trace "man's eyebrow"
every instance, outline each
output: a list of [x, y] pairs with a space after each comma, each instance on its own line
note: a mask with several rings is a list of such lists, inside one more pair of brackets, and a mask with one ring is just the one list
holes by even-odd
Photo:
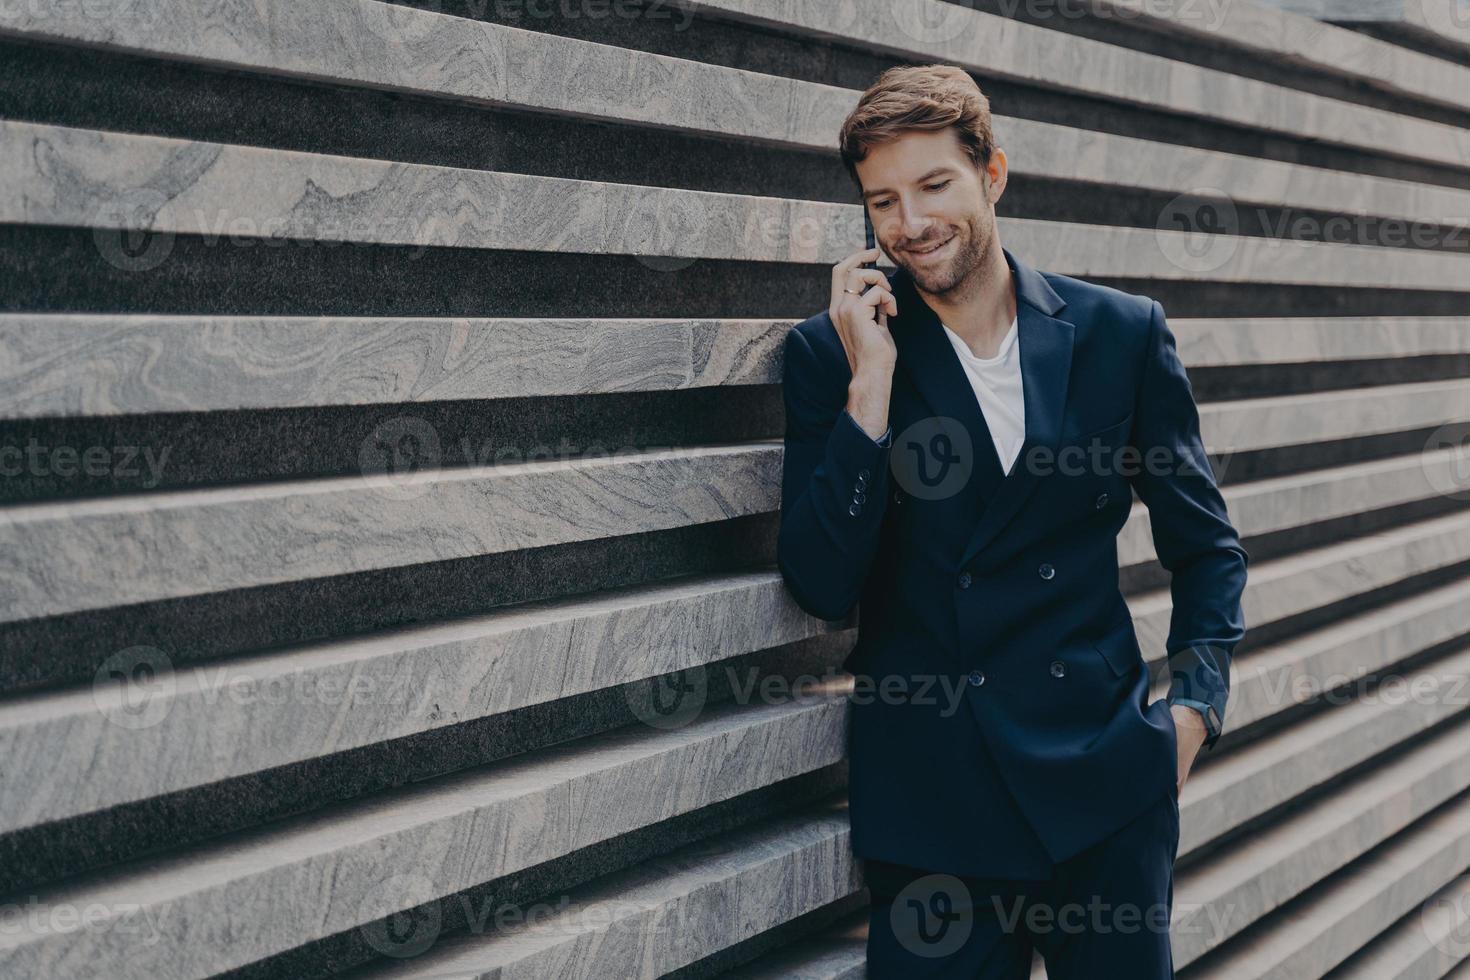
[[[930, 170], [916, 179], [913, 183], [920, 184], [924, 183], [937, 176], [954, 172], [950, 166], [940, 166]], [[879, 188], [871, 190], [865, 190], [861, 196], [864, 201], [889, 192], [888, 188]]]

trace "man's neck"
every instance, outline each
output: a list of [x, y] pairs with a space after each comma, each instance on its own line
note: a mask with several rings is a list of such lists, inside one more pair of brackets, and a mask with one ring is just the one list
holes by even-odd
[[992, 358], [996, 355], [1017, 313], [1014, 277], [998, 243], [990, 249], [990, 257], [985, 267], [977, 268], [970, 278], [974, 286], [964, 284], [941, 297], [922, 294], [925, 301], [947, 327], [964, 340], [978, 358]]

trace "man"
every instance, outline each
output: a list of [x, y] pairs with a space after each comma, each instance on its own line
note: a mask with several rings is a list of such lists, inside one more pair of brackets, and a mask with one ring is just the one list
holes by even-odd
[[[1007, 159], [992, 137], [988, 101], [967, 73], [944, 65], [892, 68], [865, 93], [840, 133], [841, 154], [872, 218], [881, 250], [899, 266], [892, 280], [873, 267], [880, 249], [854, 253], [833, 269], [831, 306], [790, 331], [785, 350], [786, 433], [778, 564], [792, 596], [807, 612], [834, 621], [860, 608], [857, 642], [842, 665], [856, 676], [849, 730], [851, 842], [873, 896], [867, 948], [869, 977], [1028, 977], [1033, 948], [1045, 958], [1050, 979], [1172, 977], [1168, 930], [1179, 829], [1178, 793], [1201, 745], [1215, 745], [1225, 713], [1230, 659], [1245, 630], [1240, 605], [1248, 564], [1201, 445], [1197, 407], [1160, 304], [1150, 298], [1031, 268], [999, 243], [994, 207], [1007, 185]], [[1118, 583], [1116, 537], [1129, 515], [1133, 489], [1147, 508], [1157, 556], [1171, 575], [1170, 694], [1148, 704], [1149, 678]]]

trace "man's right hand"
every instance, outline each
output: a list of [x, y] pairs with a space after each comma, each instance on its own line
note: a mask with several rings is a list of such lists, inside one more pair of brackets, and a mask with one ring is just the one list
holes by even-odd
[[854, 252], [833, 267], [829, 314], [845, 350], [852, 376], [847, 410], [871, 437], [878, 439], [888, 427], [888, 405], [893, 370], [897, 359], [897, 347], [887, 326], [887, 316], [897, 316], [898, 310], [886, 276], [880, 270], [861, 267], [863, 263], [877, 260], [882, 253], [877, 247]]

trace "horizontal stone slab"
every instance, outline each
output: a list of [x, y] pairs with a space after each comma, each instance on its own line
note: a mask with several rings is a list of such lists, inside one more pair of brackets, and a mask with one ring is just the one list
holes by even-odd
[[779, 383], [782, 347], [792, 319], [632, 319], [267, 317], [46, 314], [0, 314], [0, 418], [103, 417], [160, 412], [199, 412], [587, 395]]
[[[1470, 958], [1465, 957], [1465, 909], [1470, 908], [1470, 876], [1461, 875], [1420, 902], [1421, 915], [1408, 915], [1391, 925], [1333, 970], [1334, 980], [1437, 980], [1444, 977], [1459, 980], [1470, 974]], [[1330, 888], [1324, 890], [1324, 901], [1311, 903], [1315, 908], [1333, 905]], [[1363, 874], [1353, 876], [1364, 882], [1376, 876], [1365, 867]]]
[[[845, 113], [842, 103], [823, 105], [818, 90], [787, 79], [731, 69], [719, 77], [697, 71], [694, 62], [415, 9], [385, 8], [369, 0], [325, 0], [311, 5], [235, 0], [203, 9], [180, 0], [151, 0], [147, 3], [99, 11], [58, 2], [0, 12], [0, 33], [344, 84], [364, 85], [477, 102], [596, 117], [611, 114], [648, 124], [689, 131], [714, 114], [729, 114], [728, 133], [778, 143], [804, 120], [821, 119], [830, 137]], [[778, 8], [760, 0], [700, 0], [686, 4], [692, 12], [764, 24], [784, 33], [830, 41], [834, 37], [880, 54], [960, 65], [987, 76], [1303, 139], [1321, 140], [1378, 153], [1391, 144], [1396, 154], [1458, 166], [1470, 161], [1470, 133], [1441, 123], [1370, 108], [932, 0], [846, 6], [836, 20], [827, 8], [791, 3]], [[768, 125], [769, 106], [787, 107], [788, 121], [782, 128]], [[609, 87], [580, 84], [585, 78], [617, 78], [625, 84]]]
[[[537, 603], [449, 623], [172, 669], [162, 651], [154, 653], [148, 682], [41, 694], [0, 704], [0, 755], [14, 763], [0, 802], [0, 834], [127, 803], [683, 670], [703, 671], [721, 660], [827, 633], [832, 628], [802, 612], [789, 598], [778, 573], [764, 571], [690, 579], [559, 602]], [[754, 683], [741, 673], [731, 681]]]
[[[1251, 565], [1241, 603], [1245, 623], [1252, 630], [1359, 596], [1415, 576], [1457, 565], [1470, 553], [1470, 511], [1462, 511]], [[1127, 598], [1145, 660], [1155, 666], [1162, 665], [1172, 612], [1172, 597], [1167, 586]]]
[[[1470, 783], [1470, 754], [1466, 751], [1462, 726], [1396, 753], [1380, 767], [1298, 807], [1275, 822], [1229, 844], [1175, 877], [1172, 935], [1176, 968], [1185, 966], [1262, 919], [1361, 856], [1403, 834], [1403, 844], [1420, 838], [1422, 829], [1411, 825], [1448, 801], [1455, 801], [1426, 823], [1457, 826], [1457, 844], [1440, 858], [1459, 858], [1441, 868], [1443, 876], [1422, 889], [1425, 896], [1470, 863], [1470, 798], [1455, 799]], [[1375, 917], [1373, 927], [1356, 929], [1359, 944], [1394, 916]], [[1222, 977], [1267, 976], [1270, 970], [1239, 969], [1218, 974]], [[1294, 929], [1295, 915], [1273, 919]], [[1202, 783], [1215, 772], [1208, 766], [1197, 777]], [[1259, 949], [1253, 938], [1246, 946]], [[1189, 818], [1181, 826], [1188, 833]]]
[[1286, 317], [1168, 318], [1181, 361], [1189, 368], [1209, 368], [1456, 355], [1470, 354], [1470, 318], [1455, 316], [1423, 317]]
[[[227, 248], [236, 239], [296, 239], [420, 246], [830, 264], [848, 255], [862, 235], [861, 206], [388, 162], [3, 122], [0, 143], [0, 222], [198, 235]], [[1074, 276], [1461, 291], [1470, 288], [1470, 256], [1453, 252], [1219, 234], [1210, 238], [1206, 251], [1193, 232], [1004, 217], [998, 220], [1009, 246], [1041, 268]]]
[[[1315, 885], [1292, 904], [1289, 914], [1274, 915], [1213, 957], [1195, 975], [1204, 980], [1273, 976], [1322, 976], [1403, 914], [1418, 921], [1423, 902], [1470, 866], [1470, 798], [1460, 798], [1428, 813], [1442, 799], [1441, 788], [1449, 779], [1383, 780], [1382, 788], [1375, 784], [1354, 783], [1355, 794], [1344, 793], [1317, 803], [1249, 842], [1239, 858], [1253, 861], [1255, 853], [1281, 855], [1273, 883], [1286, 884], [1292, 873], [1310, 874]], [[1196, 901], [1195, 880], [1187, 873], [1176, 884], [1175, 905]], [[1175, 941], [1175, 962], [1180, 966], [1197, 958], [1196, 943]], [[1243, 912], [1255, 904], [1255, 898], [1243, 888], [1218, 901], [1234, 901]], [[1464, 777], [1462, 759], [1446, 759], [1456, 780]], [[1318, 874], [1317, 865], [1337, 872], [1330, 877]]]
[[658, 977], [858, 892], [863, 884], [852, 854], [845, 800], [725, 835], [564, 893], [532, 923], [516, 922], [497, 930], [476, 930], [433, 946], [423, 954], [362, 971], [358, 980], [496, 980], [511, 976], [557, 980], [564, 977]]
[[[67, 882], [35, 897], [39, 914], [24, 916], [20, 927], [0, 932], [0, 972], [7, 976], [76, 975], [100, 971], [115, 980], [203, 977], [231, 970], [647, 826], [840, 761], [845, 745], [847, 699], [816, 690], [810, 698], [779, 704], [712, 708], [681, 728], [665, 729], [636, 726], [427, 782], [109, 873]], [[67, 910], [88, 909], [85, 923], [65, 914]]]
[[[1360, 617], [1364, 622], [1315, 631], [1293, 642], [1270, 648], [1264, 658], [1249, 654], [1234, 665], [1230, 705], [1250, 701], [1241, 714], [1256, 720], [1284, 712], [1329, 686], [1336, 691], [1317, 711], [1289, 727], [1250, 742], [1189, 776], [1181, 796], [1181, 808], [1189, 817], [1182, 826], [1180, 855], [1217, 839], [1360, 764], [1391, 745], [1405, 743], [1448, 720], [1470, 714], [1470, 654], [1460, 652], [1422, 666], [1395, 670], [1394, 666], [1444, 640], [1470, 633], [1470, 613], [1450, 610], [1451, 599], [1463, 602], [1470, 589], [1462, 585], [1435, 591], [1438, 605], [1429, 610], [1415, 598], [1395, 617]], [[1382, 688], [1358, 690], [1355, 679], [1370, 671], [1385, 671], [1392, 679]], [[1246, 721], [1227, 716], [1225, 729]], [[1329, 639], [1342, 639], [1344, 647], [1331, 649]], [[1398, 620], [1381, 627], [1384, 618]]]
[[[1463, 491], [1466, 450], [1452, 444], [1448, 449], [1428, 448], [1423, 452], [1228, 485], [1221, 489], [1233, 524], [1242, 537], [1253, 537]], [[1152, 562], [1157, 559], [1147, 507], [1135, 500], [1128, 519], [1117, 537], [1120, 568]], [[1215, 469], [1217, 478], [1228, 463]]]
[[[779, 508], [781, 443], [755, 443], [644, 451], [592, 458], [523, 463], [169, 492], [76, 502], [23, 505], [0, 510], [0, 623], [61, 614], [672, 528], [770, 512]], [[1423, 454], [1228, 487], [1226, 499], [1237, 529], [1247, 536], [1436, 495], [1456, 486], [1463, 449], [1453, 446]], [[1120, 561], [1125, 567], [1155, 558], [1147, 509], [1137, 501], [1119, 538]], [[410, 418], [403, 431], [416, 436]]]
[[[780, 384], [782, 347], [791, 319], [639, 319], [287, 317], [0, 313], [0, 418], [113, 417], [130, 414], [299, 408], [661, 391], [731, 385]], [[1170, 318], [1181, 361], [1190, 368], [1470, 354], [1470, 318], [1447, 317], [1237, 318]]]
[[1449, 49], [1458, 49], [1470, 54], [1470, 25], [1458, 0], [1261, 0], [1261, 2], [1310, 18], [1347, 24], [1370, 24], [1383, 28], [1390, 28], [1408, 38], [1421, 39]]
[[[774, 511], [779, 505], [781, 445], [757, 444], [648, 450], [595, 457], [462, 468], [164, 493], [70, 503], [21, 506], [0, 510], [0, 622], [177, 597], [681, 527]], [[400, 428], [407, 437], [420, 435], [411, 419]]]
[[[1281, 61], [1325, 75], [1346, 78], [1399, 97], [1463, 110], [1470, 107], [1470, 67], [1436, 57], [1370, 35], [1330, 24], [1323, 20], [1345, 20], [1336, 11], [1347, 5], [1341, 0], [1331, 0], [1332, 11], [1310, 17], [1275, 6], [1270, 2], [1229, 4], [1210, 9], [1205, 17], [1185, 0], [1143, 1], [1139, 0], [1102, 0], [1097, 9], [1101, 16], [1184, 37], [1209, 46]], [[1402, 0], [1350, 0], [1353, 9], [1389, 2], [1402, 7]], [[1446, 0], [1424, 0], [1424, 10]]]
[[814, 38], [837, 37], [904, 61], [937, 62], [965, 67], [981, 76], [1040, 86], [1246, 128], [1357, 147], [1378, 153], [1393, 144], [1395, 154], [1459, 166], [1470, 162], [1470, 130], [1370, 108], [1107, 43], [1082, 36], [936, 0], [895, 0], [885, 4], [848, 4], [836, 18], [827, 6], [802, 3], [771, 4], [766, 0], [689, 0], [686, 6], [704, 13], [767, 26], [785, 33]]
[[1434, 427], [1449, 423], [1470, 421], [1470, 384], [1458, 377], [1453, 380], [1354, 388], [1316, 393], [1262, 397], [1207, 404], [1199, 408], [1201, 436], [1210, 453], [1223, 453], [1283, 447]]

